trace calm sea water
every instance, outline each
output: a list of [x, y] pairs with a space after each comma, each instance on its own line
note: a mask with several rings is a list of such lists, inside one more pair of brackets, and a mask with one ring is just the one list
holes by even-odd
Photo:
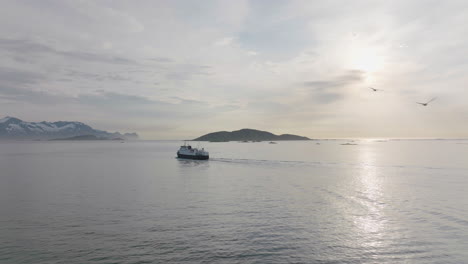
[[208, 161], [176, 160], [175, 154], [181, 142], [171, 141], [111, 142], [32, 142], [0, 143], [0, 263], [468, 263], [468, 141], [445, 140], [433, 141], [368, 141], [355, 141], [356, 145], [340, 145], [346, 141], [280, 142], [276, 145], [265, 143], [203, 143], [212, 158]]

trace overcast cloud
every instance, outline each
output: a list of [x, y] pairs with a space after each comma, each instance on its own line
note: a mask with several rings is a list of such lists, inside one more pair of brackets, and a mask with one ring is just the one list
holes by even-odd
[[[145, 139], [184, 139], [219, 130], [233, 130], [248, 127], [279, 133], [290, 133], [320, 138], [335, 137], [468, 137], [468, 59], [468, 1], [454, 1], [271, 1], [153, 1], [105, 0], [101, 1], [51, 0], [3, 0], [0, 15], [0, 117], [8, 115], [28, 121], [77, 120], [105, 130], [136, 131]], [[438, 97], [428, 108], [414, 103]], [[385, 91], [372, 93], [371, 86]]]

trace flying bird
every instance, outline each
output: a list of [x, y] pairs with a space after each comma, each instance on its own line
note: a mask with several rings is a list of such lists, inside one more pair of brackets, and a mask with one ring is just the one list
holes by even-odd
[[373, 88], [374, 87], [369, 87], [369, 89], [370, 89], [374, 92], [382, 91], [384, 90]]
[[423, 106], [427, 106], [428, 104], [436, 99], [436, 97], [433, 98], [425, 103], [415, 102], [418, 104], [422, 105]]

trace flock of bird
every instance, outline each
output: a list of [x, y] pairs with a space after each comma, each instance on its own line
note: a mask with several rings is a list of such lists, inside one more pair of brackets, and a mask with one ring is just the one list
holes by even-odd
[[[432, 97], [432, 99], [428, 101], [423, 103], [419, 102], [416, 102], [416, 104], [419, 104], [423, 106], [427, 106], [430, 103], [437, 99], [435, 96], [433, 99]], [[381, 89], [372, 88], [374, 87], [369, 87], [369, 89], [370, 89], [374, 92], [385, 91]]]

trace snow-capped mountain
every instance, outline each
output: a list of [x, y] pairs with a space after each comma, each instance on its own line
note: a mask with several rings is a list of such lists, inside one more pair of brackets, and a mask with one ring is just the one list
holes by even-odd
[[92, 135], [104, 138], [114, 139], [112, 138], [134, 139], [138, 139], [138, 135], [135, 133], [129, 133], [121, 134], [118, 132], [112, 133], [105, 131], [93, 129], [93, 128], [83, 123], [79, 122], [58, 121], [56, 122], [26, 122], [14, 117], [6, 117], [1, 119], [0, 120], [0, 139], [50, 139], [65, 138], [84, 135]]

